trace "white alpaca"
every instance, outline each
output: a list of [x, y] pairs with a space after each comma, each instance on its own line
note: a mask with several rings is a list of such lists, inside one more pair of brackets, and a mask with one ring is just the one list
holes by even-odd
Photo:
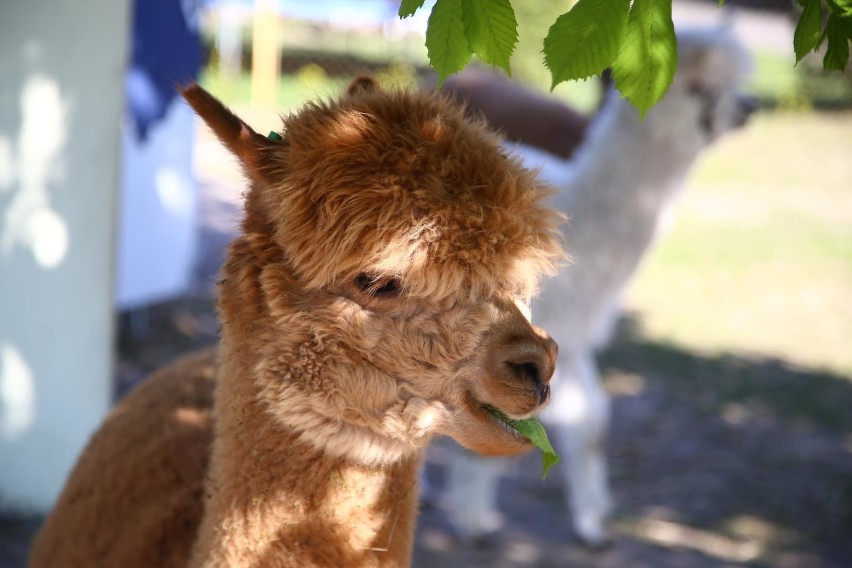
[[[550, 330], [559, 347], [552, 402], [542, 415], [555, 436], [562, 463], [575, 530], [586, 543], [599, 546], [608, 540], [605, 522], [612, 506], [608, 485], [604, 448], [609, 416], [609, 401], [600, 381], [594, 357], [595, 349], [606, 343], [618, 315], [622, 293], [652, 241], [689, 168], [701, 152], [725, 132], [743, 124], [754, 104], [738, 94], [749, 69], [748, 55], [727, 33], [717, 30], [679, 32], [679, 70], [667, 96], [640, 121], [637, 111], [624, 100], [613, 96], [595, 121], [575, 160], [567, 163], [546, 153], [523, 146], [515, 147], [529, 167], [540, 168], [542, 178], [561, 190], [556, 199], [558, 208], [570, 216], [564, 235], [574, 262], [546, 286], [533, 308], [534, 322]], [[467, 468], [450, 467], [448, 504], [453, 522], [464, 537], [475, 536], [495, 526], [497, 464], [464, 455]]]

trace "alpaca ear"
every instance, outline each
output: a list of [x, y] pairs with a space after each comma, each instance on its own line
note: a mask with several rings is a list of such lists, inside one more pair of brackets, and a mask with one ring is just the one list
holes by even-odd
[[241, 162], [248, 175], [257, 180], [269, 181], [267, 174], [269, 161], [284, 142], [277, 134], [275, 139], [265, 137], [257, 133], [249, 126], [233, 113], [222, 103], [201, 87], [194, 83], [180, 89], [180, 93], [197, 114], [211, 129], [217, 137]]
[[364, 76], [355, 78], [346, 91], [351, 96], [362, 93], [369, 93], [381, 91], [381, 88], [377, 81], [370, 77]]

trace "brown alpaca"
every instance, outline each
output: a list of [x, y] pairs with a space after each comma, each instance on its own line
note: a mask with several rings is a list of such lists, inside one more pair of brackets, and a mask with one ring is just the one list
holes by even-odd
[[220, 285], [221, 342], [218, 351], [189, 355], [154, 375], [118, 405], [89, 443], [33, 547], [30, 567], [345, 567], [410, 565], [417, 500], [417, 472], [432, 434], [447, 434], [471, 449], [487, 455], [508, 455], [529, 449], [528, 443], [491, 417], [486, 404], [518, 419], [536, 412], [547, 397], [556, 353], [554, 341], [530, 324], [518, 307], [532, 296], [540, 273], [549, 272], [560, 253], [554, 214], [539, 203], [545, 193], [518, 162], [501, 154], [497, 139], [441, 97], [410, 93], [384, 93], [369, 79], [359, 79], [339, 101], [311, 105], [285, 120], [282, 141], [260, 136], [197, 85], [187, 88], [183, 95], [242, 164], [251, 182], [241, 234], [231, 245]]
[[499, 131], [507, 140], [530, 145], [566, 159], [570, 158], [582, 142], [592, 118], [550, 97], [546, 96], [511, 80], [497, 72], [477, 67], [471, 67], [460, 73], [448, 77], [441, 88], [445, 92], [450, 93], [467, 108], [470, 114], [476, 113], [484, 117], [491, 128]]

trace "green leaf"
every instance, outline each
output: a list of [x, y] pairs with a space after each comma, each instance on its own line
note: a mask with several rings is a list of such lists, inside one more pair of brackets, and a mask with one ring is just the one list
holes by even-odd
[[420, 9], [425, 2], [425, 0], [401, 0], [400, 7], [398, 12], [398, 16], [402, 19], [409, 17], [414, 15], [418, 9]]
[[587, 78], [601, 72], [613, 62], [620, 49], [627, 25], [630, 0], [579, 0], [570, 11], [560, 16], [550, 28], [544, 42], [544, 51], [545, 65], [552, 71], [552, 89], [563, 81]]
[[672, 18], [672, 0], [634, 0], [623, 44], [612, 66], [612, 75], [617, 88], [625, 98], [635, 106], [643, 117], [651, 107], [662, 99], [672, 82], [677, 66], [677, 43]]
[[827, 4], [831, 12], [835, 14], [848, 17], [852, 15], [852, 0], [827, 0]]
[[450, 75], [464, 68], [470, 60], [472, 53], [470, 46], [466, 38], [462, 18], [462, 0], [437, 0], [428, 20], [426, 35], [426, 44], [428, 57], [431, 65], [439, 75], [438, 86]]
[[796, 63], [802, 60], [808, 53], [817, 49], [823, 41], [823, 37], [821, 31], [821, 0], [801, 0], [803, 9], [800, 15], [798, 23], [794, 33], [793, 43], [796, 56]]
[[848, 18], [843, 18], [835, 14], [831, 14], [828, 19], [826, 26], [825, 33], [828, 43], [823, 62], [824, 69], [828, 71], [844, 71], [848, 63], [849, 57], [849, 42], [852, 37], [852, 21]]
[[496, 408], [485, 406], [488, 411], [503, 422], [521, 434], [542, 451], [542, 479], [544, 479], [552, 466], [559, 462], [559, 457], [550, 442], [543, 426], [537, 419], [533, 418], [521, 420], [514, 420], [509, 418]]
[[509, 0], [463, 0], [462, 10], [465, 34], [472, 51], [485, 62], [503, 69], [510, 75], [509, 60], [518, 41], [517, 24], [514, 11]]

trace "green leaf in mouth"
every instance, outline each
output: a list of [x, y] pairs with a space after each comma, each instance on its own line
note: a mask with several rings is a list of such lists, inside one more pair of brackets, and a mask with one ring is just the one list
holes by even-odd
[[489, 406], [485, 406], [486, 410], [507, 425], [522, 435], [542, 451], [542, 479], [544, 479], [552, 466], [559, 462], [559, 457], [550, 442], [543, 426], [539, 420], [534, 418], [519, 420], [513, 420], [495, 408]]

